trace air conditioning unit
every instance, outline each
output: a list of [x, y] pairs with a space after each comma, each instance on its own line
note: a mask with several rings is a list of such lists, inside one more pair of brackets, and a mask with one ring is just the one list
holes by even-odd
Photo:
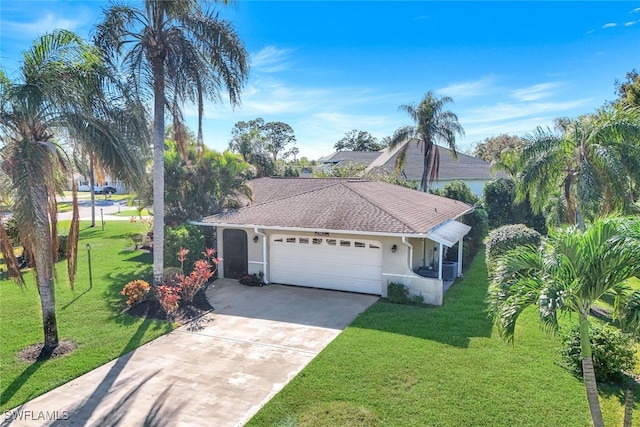
[[442, 261], [442, 279], [445, 281], [454, 281], [458, 274], [458, 262], [448, 261]]

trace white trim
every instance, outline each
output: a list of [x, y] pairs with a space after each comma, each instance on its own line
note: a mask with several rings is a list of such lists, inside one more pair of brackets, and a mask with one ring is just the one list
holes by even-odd
[[262, 265], [265, 264], [261, 261], [248, 261], [249, 264], [258, 264]]
[[263, 265], [263, 277], [265, 284], [269, 283], [269, 275], [267, 255], [267, 235], [259, 231], [257, 227], [254, 227], [254, 233], [262, 237], [263, 241], [262, 248], [262, 260], [261, 264]]
[[382, 273], [383, 276], [403, 277], [406, 278], [413, 278], [417, 277], [420, 278], [420, 277], [424, 278], [424, 277], [417, 275], [406, 275], [400, 274], [386, 273]]

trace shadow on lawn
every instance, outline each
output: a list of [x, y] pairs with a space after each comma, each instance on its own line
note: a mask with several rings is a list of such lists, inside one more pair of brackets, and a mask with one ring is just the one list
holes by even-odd
[[421, 307], [400, 305], [381, 301], [373, 305], [362, 315], [357, 318], [350, 326], [369, 329], [373, 329], [430, 340], [457, 347], [467, 348], [472, 337], [491, 337], [493, 324], [487, 313], [485, 300], [488, 287], [486, 268], [484, 264], [484, 257], [479, 254], [466, 273], [466, 277], [458, 280], [447, 292], [443, 306], [439, 307]]
[[[28, 380], [46, 361], [44, 360], [37, 360], [29, 365], [19, 376], [14, 379], [12, 383], [5, 388], [0, 395], [0, 405], [6, 404], [15, 394]], [[4, 423], [0, 425], [1, 427]]]

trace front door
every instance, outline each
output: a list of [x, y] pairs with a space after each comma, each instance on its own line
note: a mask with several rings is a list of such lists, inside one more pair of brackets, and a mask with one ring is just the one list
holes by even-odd
[[223, 232], [223, 255], [224, 277], [226, 278], [239, 279], [248, 274], [247, 236], [245, 230], [233, 229], [225, 229]]

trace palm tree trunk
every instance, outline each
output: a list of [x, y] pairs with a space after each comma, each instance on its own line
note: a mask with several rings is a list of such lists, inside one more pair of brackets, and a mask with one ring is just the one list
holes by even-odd
[[44, 343], [43, 354], [50, 354], [53, 349], [58, 346], [59, 341], [58, 337], [56, 316], [52, 249], [51, 240], [52, 238], [48, 214], [47, 203], [48, 192], [45, 185], [37, 184], [32, 187], [32, 197], [41, 208], [35, 211], [35, 231], [31, 237], [31, 242], [35, 263], [37, 280], [42, 312], [44, 339]]
[[633, 423], [633, 418], [634, 396], [632, 386], [629, 386], [627, 390], [625, 395], [624, 418], [623, 423], [623, 427], [632, 427]]
[[587, 315], [581, 313], [579, 320], [580, 337], [582, 358], [583, 378], [585, 385], [588, 403], [591, 416], [594, 427], [604, 427], [603, 419], [599, 402], [599, 398], [592, 357], [592, 353], [589, 332], [589, 324]]
[[163, 275], [164, 258], [163, 254], [164, 234], [164, 110], [165, 87], [164, 76], [164, 66], [162, 58], [154, 59], [153, 68], [154, 90], [154, 111], [153, 134], [153, 157], [154, 159], [153, 170], [153, 277], [154, 285], [158, 286], [162, 283]]
[[424, 151], [423, 162], [423, 172], [420, 187], [420, 191], [424, 192], [428, 192], [429, 180], [429, 170], [431, 162], [431, 152], [432, 148], [431, 144], [427, 143], [428, 142], [423, 142], [424, 146], [423, 147]]

